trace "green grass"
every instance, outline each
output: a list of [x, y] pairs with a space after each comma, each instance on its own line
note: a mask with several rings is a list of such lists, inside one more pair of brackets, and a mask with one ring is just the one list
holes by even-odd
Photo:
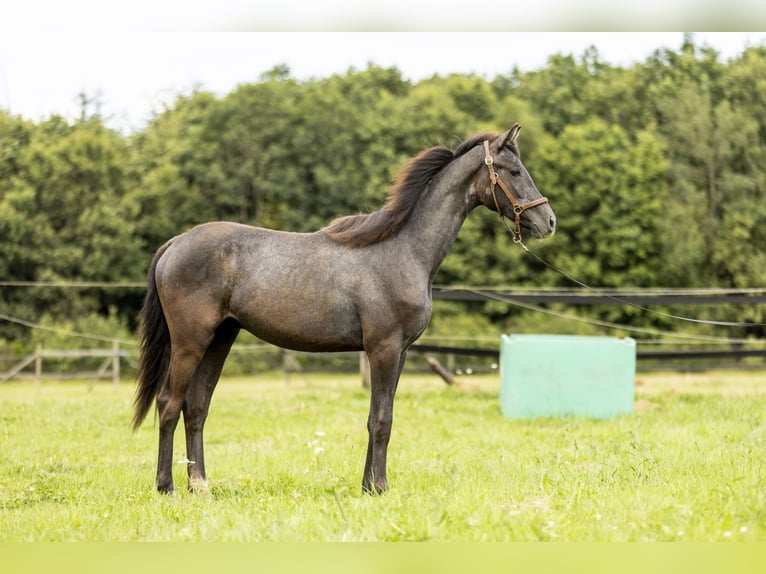
[[[88, 393], [87, 382], [0, 385], [0, 541], [693, 541], [766, 540], [766, 381], [762, 372], [692, 375], [638, 374], [636, 414], [603, 421], [573, 418], [515, 421], [500, 415], [497, 377], [462, 377], [460, 387], [448, 388], [435, 377], [406, 375], [400, 384], [388, 461], [390, 492], [377, 498], [360, 493], [366, 445], [367, 393], [353, 376], [302, 375], [287, 386], [280, 377], [222, 380], [214, 398], [206, 430], [206, 451], [210, 494], [193, 496], [185, 491], [185, 465], [174, 464], [177, 496], [158, 495], [153, 488], [157, 443], [156, 422], [150, 417], [135, 435], [129, 429], [133, 385], [124, 383], [118, 392], [105, 382]], [[184, 459], [181, 424], [175, 442], [176, 459]]]

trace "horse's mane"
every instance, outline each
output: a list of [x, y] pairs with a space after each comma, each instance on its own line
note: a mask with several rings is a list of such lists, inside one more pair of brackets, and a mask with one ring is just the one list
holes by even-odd
[[456, 159], [483, 141], [496, 137], [497, 133], [485, 132], [471, 137], [462, 142], [454, 152], [443, 146], [432, 147], [421, 152], [407, 163], [398, 175], [394, 184], [389, 191], [387, 200], [383, 207], [369, 214], [359, 214], [340, 217], [321, 230], [334, 240], [345, 245], [353, 247], [362, 247], [383, 241], [397, 235], [409, 218], [421, 195], [435, 175]]

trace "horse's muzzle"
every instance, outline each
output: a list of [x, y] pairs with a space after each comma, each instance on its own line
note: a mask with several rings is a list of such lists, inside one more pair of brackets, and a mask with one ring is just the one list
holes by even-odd
[[[533, 237], [539, 239], [549, 237], [555, 234], [557, 223], [556, 214], [546, 205], [541, 205], [528, 212], [529, 216], [524, 227], [526, 227]], [[540, 212], [547, 211], [547, 213], [534, 213], [535, 210], [539, 210]]]

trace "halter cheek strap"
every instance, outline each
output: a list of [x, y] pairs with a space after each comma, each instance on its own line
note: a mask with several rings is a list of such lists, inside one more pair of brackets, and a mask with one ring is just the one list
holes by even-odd
[[[520, 220], [521, 215], [525, 210], [548, 202], [547, 197], [541, 197], [532, 201], [523, 204], [519, 204], [510, 191], [506, 184], [500, 178], [494, 170], [494, 161], [489, 149], [489, 141], [485, 140], [483, 143], [485, 154], [484, 162], [488, 169], [490, 180], [490, 190], [498, 213], [501, 219], [511, 233], [513, 242], [519, 244], [522, 242]], [[499, 205], [496, 193], [496, 186], [499, 186], [512, 205], [515, 216], [515, 224], [512, 230], [507, 223]]]

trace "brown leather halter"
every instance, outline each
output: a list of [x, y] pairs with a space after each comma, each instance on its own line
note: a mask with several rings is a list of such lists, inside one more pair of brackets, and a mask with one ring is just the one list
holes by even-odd
[[[489, 150], [489, 140], [483, 142], [485, 153], [484, 163], [488, 168], [491, 184], [490, 188], [499, 216], [508, 229], [512, 236], [513, 243], [522, 244], [520, 221], [521, 214], [527, 209], [544, 204], [549, 202], [545, 196], [526, 203], [521, 204], [514, 198], [506, 184], [502, 181], [495, 171], [493, 166], [494, 162]], [[500, 187], [512, 205], [515, 216], [515, 223], [514, 230], [510, 228], [500, 208], [496, 194], [496, 186]]]

